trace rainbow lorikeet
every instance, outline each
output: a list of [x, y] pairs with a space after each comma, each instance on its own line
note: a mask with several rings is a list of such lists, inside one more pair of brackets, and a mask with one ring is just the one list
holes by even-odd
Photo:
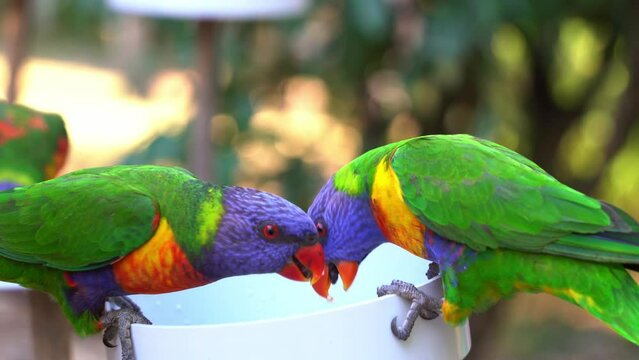
[[0, 190], [8, 189], [17, 186], [27, 185], [53, 178], [58, 172], [64, 163], [68, 152], [68, 139], [63, 120], [59, 115], [42, 113], [29, 108], [0, 101]]
[[[204, 285], [226, 277], [248, 274], [278, 272], [288, 278], [296, 280], [318, 279], [324, 266], [324, 254], [318, 239], [315, 225], [304, 211], [280, 197], [250, 188], [217, 186], [201, 181], [185, 170], [171, 167], [125, 165], [79, 170], [48, 181], [0, 192], [0, 280], [12, 282], [53, 295], [79, 335], [91, 334], [105, 328], [105, 344], [112, 344], [119, 332], [124, 358], [134, 358], [130, 336], [130, 322], [148, 322], [131, 301], [123, 297], [130, 294], [153, 294], [171, 292]], [[105, 300], [122, 308], [105, 314]]]
[[359, 263], [376, 247], [385, 242], [391, 242], [418, 256], [431, 260], [439, 265], [443, 282], [444, 300], [429, 298], [408, 284], [399, 282], [377, 289], [380, 294], [397, 293], [415, 301], [404, 324], [399, 328], [394, 319], [391, 325], [394, 334], [403, 340], [408, 337], [418, 313], [425, 318], [431, 318], [442, 312], [445, 321], [457, 325], [472, 313], [484, 310], [517, 291], [548, 293], [578, 305], [606, 323], [618, 333], [635, 344], [639, 344], [639, 287], [624, 267], [637, 269], [639, 262], [639, 223], [614, 206], [587, 196], [561, 183], [528, 159], [498, 144], [467, 135], [430, 135], [404, 140], [374, 149], [360, 156], [339, 170], [322, 188], [309, 209], [309, 214], [316, 223], [325, 252], [327, 265], [323, 278], [314, 285], [319, 294], [326, 296], [331, 283], [341, 276], [346, 288], [353, 282]]

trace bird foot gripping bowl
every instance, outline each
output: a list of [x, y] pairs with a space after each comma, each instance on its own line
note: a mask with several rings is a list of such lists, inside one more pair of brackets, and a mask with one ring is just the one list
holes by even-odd
[[[470, 340], [468, 324], [456, 327], [445, 325], [441, 317], [428, 322], [419, 318], [408, 341], [397, 340], [391, 333], [390, 322], [395, 315], [402, 322], [410, 303], [394, 295], [376, 298], [376, 288], [396, 278], [418, 284], [420, 289], [430, 295], [441, 296], [441, 283], [438, 278], [428, 281], [424, 274], [428, 268], [428, 262], [413, 256], [390, 244], [385, 244], [369, 255], [360, 268], [357, 279], [347, 293], [343, 292], [339, 283], [330, 290], [334, 299], [331, 303], [315, 295], [309, 284], [292, 282], [275, 275], [255, 275], [226, 279], [204, 287], [170, 294], [132, 297], [154, 325], [132, 325], [132, 331], [135, 351], [138, 359], [293, 359], [463, 359], [470, 350]], [[120, 359], [119, 348], [107, 350], [110, 359]]]

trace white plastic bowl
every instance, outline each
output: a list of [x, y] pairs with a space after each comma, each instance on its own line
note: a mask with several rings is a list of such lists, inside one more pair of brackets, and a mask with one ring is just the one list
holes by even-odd
[[25, 288], [17, 284], [6, 282], [4, 282], [0, 281], [0, 291], [11, 291], [22, 290], [26, 290]]
[[[328, 302], [315, 294], [308, 283], [296, 283], [275, 275], [259, 275], [230, 278], [199, 288], [170, 294], [138, 296], [131, 297], [155, 325], [133, 325], [132, 330], [137, 359], [302, 359], [306, 360], [351, 359], [463, 359], [471, 348], [468, 324], [454, 328], [445, 324], [440, 318], [428, 322], [419, 318], [410, 338], [406, 342], [395, 339], [390, 330], [391, 319], [397, 315], [401, 323], [408, 309], [408, 302], [396, 296], [376, 297], [376, 287], [396, 279], [422, 284], [421, 289], [434, 296], [441, 296], [441, 285], [438, 279], [425, 283], [428, 262], [413, 256], [393, 245], [388, 244], [382, 246], [369, 255], [360, 268], [357, 278], [349, 291], [345, 294], [339, 283], [331, 288], [333, 302]], [[119, 348], [107, 351], [110, 359], [120, 359]]]

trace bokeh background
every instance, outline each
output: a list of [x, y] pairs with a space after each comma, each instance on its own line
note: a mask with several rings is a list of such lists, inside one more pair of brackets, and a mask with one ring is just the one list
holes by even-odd
[[[60, 113], [66, 120], [72, 149], [64, 172], [86, 167], [123, 163], [191, 166], [193, 133], [189, 131], [201, 105], [214, 110], [206, 120], [208, 165], [200, 175], [217, 183], [249, 186], [277, 193], [306, 208], [321, 185], [337, 169], [366, 150], [399, 139], [432, 133], [471, 133], [497, 142], [526, 155], [567, 185], [618, 205], [639, 219], [639, 2], [628, 0], [463, 0], [441, 1], [395, 0], [314, 0], [301, 16], [284, 19], [217, 22], [211, 29], [210, 77], [204, 80], [197, 70], [202, 21], [114, 13], [103, 0], [8, 0], [0, 3], [3, 36], [0, 40], [0, 96], [41, 110]], [[637, 348], [620, 338], [588, 314], [571, 305], [545, 295], [519, 295], [471, 321], [473, 344], [470, 359], [637, 359]], [[198, 85], [210, 81], [216, 90], [206, 99], [197, 100]], [[98, 341], [94, 352], [104, 354]]]

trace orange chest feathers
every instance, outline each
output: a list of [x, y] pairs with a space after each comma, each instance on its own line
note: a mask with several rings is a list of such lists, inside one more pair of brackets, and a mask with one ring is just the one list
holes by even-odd
[[170, 292], [186, 289], [203, 285], [209, 282], [204, 276], [193, 268], [186, 255], [176, 242], [174, 234], [166, 219], [162, 218], [156, 231], [152, 238], [142, 246], [113, 264], [113, 270], [116, 280], [122, 289], [130, 293], [149, 294], [154, 294]]

